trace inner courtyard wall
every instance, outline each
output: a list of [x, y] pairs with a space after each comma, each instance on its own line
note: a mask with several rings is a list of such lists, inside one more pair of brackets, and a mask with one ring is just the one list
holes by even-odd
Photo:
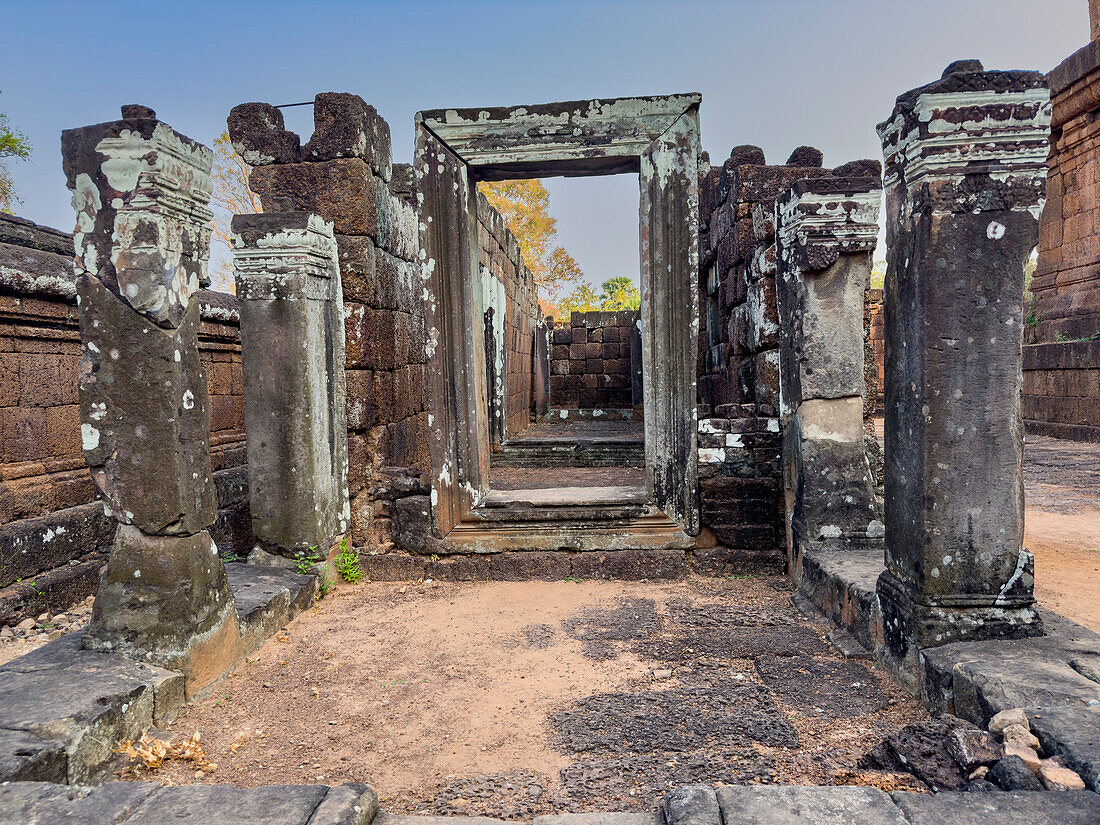
[[615, 409], [628, 411], [633, 405], [631, 376], [637, 368], [631, 361], [631, 336], [639, 318], [639, 310], [573, 312], [554, 326], [552, 332], [551, 367], [551, 406], [556, 409], [577, 410]]

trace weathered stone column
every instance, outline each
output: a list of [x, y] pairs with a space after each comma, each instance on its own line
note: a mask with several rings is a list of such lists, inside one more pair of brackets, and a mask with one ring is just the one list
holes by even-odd
[[63, 164], [76, 213], [75, 244], [78, 298], [83, 352], [80, 368], [81, 431], [85, 457], [106, 510], [120, 523], [97, 595], [84, 647], [121, 652], [185, 672], [191, 690], [214, 679], [235, 656], [240, 639], [234, 602], [218, 552], [206, 528], [216, 520], [216, 500], [209, 453], [210, 418], [207, 379], [198, 352], [199, 302], [195, 294], [206, 277], [212, 214], [208, 208], [212, 152], [157, 120], [151, 108], [125, 106], [122, 120], [62, 132]]
[[780, 390], [789, 570], [800, 570], [802, 552], [819, 546], [842, 550], [869, 543], [881, 545], [883, 530], [863, 440], [864, 349], [863, 334], [864, 295], [869, 286], [881, 194], [877, 163], [863, 163], [837, 169], [841, 176], [801, 180], [775, 201], [775, 223], [777, 260], [776, 287], [779, 320]]
[[985, 71], [977, 60], [950, 64], [940, 80], [901, 95], [889, 120], [877, 127], [884, 147], [889, 257], [884, 299], [886, 326], [885, 409], [886, 570], [878, 581], [884, 637], [880, 655], [915, 682], [919, 674], [918, 649], [965, 639], [1024, 636], [1042, 632], [1034, 606], [1032, 555], [1023, 548], [1022, 436], [1020, 406], [1024, 262], [1037, 240], [1037, 221], [1043, 198], [1050, 107], [1044, 74], [1035, 71]]
[[325, 557], [333, 540], [347, 531], [350, 514], [347, 477], [348, 469], [343, 301], [336, 243], [332, 224], [307, 211], [235, 215], [232, 224], [237, 291], [240, 307], [246, 426], [252, 530], [264, 550], [292, 558], [315, 547]]

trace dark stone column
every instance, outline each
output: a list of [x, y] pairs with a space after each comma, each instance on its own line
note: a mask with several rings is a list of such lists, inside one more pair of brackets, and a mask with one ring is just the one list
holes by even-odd
[[961, 640], [1033, 635], [1042, 632], [1033, 602], [1033, 556], [1023, 548], [1022, 436], [1020, 406], [1024, 263], [1037, 240], [1037, 220], [1043, 197], [1050, 106], [1044, 74], [1024, 71], [984, 71], [978, 61], [960, 61], [949, 66], [940, 80], [901, 95], [889, 120], [877, 127], [884, 147], [889, 257], [884, 301], [886, 325], [885, 409], [886, 569], [877, 583], [884, 635], [879, 653], [914, 684], [919, 677], [919, 649]]
[[552, 329], [547, 327], [546, 320], [552, 323], [552, 319], [544, 320], [540, 318], [534, 329], [533, 354], [533, 368], [532, 409], [535, 421], [544, 421], [549, 411], [551, 403], [550, 392], [550, 337]]
[[97, 595], [84, 647], [120, 652], [184, 672], [191, 691], [216, 678], [237, 655], [239, 643], [237, 616], [223, 565], [207, 529], [217, 517], [209, 451], [210, 416], [207, 380], [198, 353], [199, 302], [195, 294], [206, 281], [210, 234], [211, 150], [172, 130], [144, 106], [125, 106], [122, 120], [62, 132], [63, 163], [77, 216], [74, 240], [83, 356], [80, 367], [81, 431], [85, 457], [106, 510], [120, 523]]
[[333, 540], [347, 532], [349, 518], [344, 329], [341, 279], [332, 224], [306, 211], [234, 215], [232, 226], [238, 300], [240, 304], [242, 353], [252, 529], [264, 550], [293, 558], [313, 548], [326, 557]]
[[789, 567], [797, 576], [803, 551], [815, 548], [847, 549], [869, 544], [881, 546], [884, 529], [864, 448], [863, 431], [864, 357], [863, 331], [864, 295], [869, 286], [881, 195], [876, 163], [869, 164], [860, 177], [827, 177], [801, 180], [775, 201], [777, 271], [775, 277], [779, 320], [780, 389]]

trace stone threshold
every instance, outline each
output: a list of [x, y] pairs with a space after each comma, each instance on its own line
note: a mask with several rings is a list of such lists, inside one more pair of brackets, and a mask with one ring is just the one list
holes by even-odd
[[[920, 687], [922, 703], [935, 715], [949, 713], [985, 729], [994, 714], [1012, 708], [1025, 708], [1047, 756], [1057, 755], [1083, 778], [1088, 788], [1100, 794], [1100, 635], [1044, 608], [1039, 608], [1046, 636], [953, 643], [921, 651], [924, 668]], [[882, 635], [875, 588], [878, 575], [884, 570], [882, 549], [869, 546], [851, 550], [815, 549], [805, 551], [795, 570], [796, 602], [809, 603], [872, 652]]]
[[[77, 784], [98, 782], [114, 761], [113, 748], [122, 740], [139, 738], [142, 732], [171, 721], [186, 701], [183, 674], [122, 656], [86, 650], [81, 647], [82, 632], [70, 633], [0, 667], [0, 781], [29, 780]], [[235, 598], [243, 644], [242, 656], [254, 651], [269, 636], [313, 603], [317, 589], [316, 578], [278, 569], [230, 563], [225, 567]]]
[[[601, 812], [560, 814], [535, 817], [530, 825], [792, 825], [972, 825], [993, 821], [1001, 825], [1092, 825], [1100, 819], [1100, 797], [1090, 791], [957, 793], [919, 794], [850, 786], [726, 786], [716, 790], [698, 784], [674, 789], [652, 813]], [[244, 789], [230, 786], [204, 785], [161, 787], [153, 783], [110, 782], [93, 788], [45, 783], [17, 782], [0, 785], [0, 818], [11, 825], [53, 822], [109, 822], [124, 825], [188, 822], [192, 825], [439, 825], [507, 825], [506, 821], [485, 817], [454, 817], [407, 815], [377, 812], [377, 797], [369, 786], [358, 784], [335, 786], [266, 786]]]

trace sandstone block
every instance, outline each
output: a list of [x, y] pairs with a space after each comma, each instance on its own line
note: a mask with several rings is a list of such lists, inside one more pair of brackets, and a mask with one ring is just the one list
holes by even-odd
[[322, 162], [262, 166], [254, 168], [250, 174], [249, 185], [260, 197], [266, 211], [280, 211], [283, 206], [279, 199], [290, 198], [295, 209], [313, 213], [333, 223], [335, 232], [350, 235], [366, 235], [378, 239], [378, 207], [377, 200], [379, 189], [369, 166], [360, 158], [341, 158]]
[[293, 132], [286, 130], [281, 110], [268, 104], [255, 102], [235, 105], [227, 118], [229, 136], [235, 150], [251, 167], [277, 163], [295, 163], [301, 160], [300, 137]]

